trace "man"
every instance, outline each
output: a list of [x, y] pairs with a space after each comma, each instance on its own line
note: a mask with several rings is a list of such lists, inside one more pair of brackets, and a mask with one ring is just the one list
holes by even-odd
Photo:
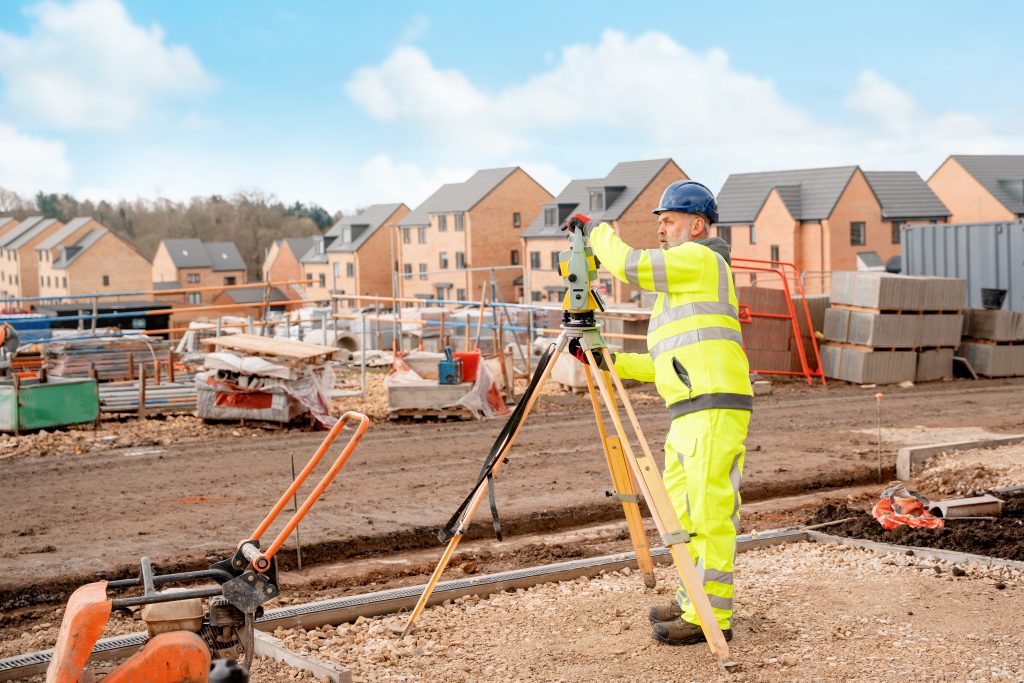
[[[672, 419], [665, 445], [664, 483], [683, 528], [694, 534], [688, 546], [724, 636], [730, 641], [733, 609], [733, 575], [740, 502], [739, 490], [747, 433], [753, 401], [748, 362], [742, 347], [738, 308], [731, 275], [729, 243], [708, 236], [708, 227], [718, 220], [717, 201], [704, 185], [688, 180], [669, 185], [653, 213], [657, 215], [660, 249], [638, 250], [623, 242], [606, 222], [594, 227], [587, 217], [579, 215], [562, 229], [582, 229], [589, 237], [595, 256], [613, 276], [627, 283], [658, 292], [647, 335], [649, 353], [614, 353], [613, 366], [621, 377], [655, 383]], [[695, 610], [682, 586], [678, 587], [675, 603], [653, 607], [649, 613], [655, 640], [678, 645], [705, 641]], [[586, 363], [578, 340], [573, 340], [569, 351]]]

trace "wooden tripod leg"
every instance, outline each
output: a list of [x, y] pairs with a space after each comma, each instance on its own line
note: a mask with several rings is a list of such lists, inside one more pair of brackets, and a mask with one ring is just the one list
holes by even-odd
[[[597, 383], [615, 426], [627, 458], [634, 470], [638, 484], [644, 495], [665, 544], [669, 549], [683, 585], [695, 609], [708, 645], [717, 658], [722, 669], [728, 672], [735, 670], [739, 665], [731, 658], [729, 648], [714, 613], [697, 571], [685, 545], [689, 540], [689, 533], [682, 528], [663, 482], [661, 472], [654, 458], [620, 379], [614, 369], [612, 358], [605, 347], [601, 351], [605, 366], [609, 368], [608, 379]], [[612, 394], [612, 382], [620, 396], [643, 453], [638, 457], [634, 452], [625, 433], [621, 418], [615, 409]], [[592, 366], [598, 367], [592, 351], [587, 350], [586, 354]]]
[[[430, 596], [449, 562], [458, 544], [472, 520], [479, 506], [487, 494], [488, 486], [486, 480], [480, 486], [468, 506], [461, 522], [447, 546], [438, 564], [435, 568], [407, 623], [402, 635], [408, 635], [414, 627], [416, 621], [426, 606]], [[525, 422], [538, 398], [540, 389], [545, 385], [559, 357], [567, 344], [567, 339], [563, 336], [559, 340], [555, 351], [544, 370], [528, 403], [519, 424], [500, 453], [496, 463], [492, 470], [492, 477], [497, 475], [522, 426]]]
[[645, 586], [653, 589], [656, 585], [653, 562], [639, 506], [639, 494], [629, 466], [625, 458], [619, 437], [608, 437], [590, 365], [584, 365], [584, 371], [599, 433], [615, 492], [621, 502], [637, 560], [638, 567], [644, 578]]

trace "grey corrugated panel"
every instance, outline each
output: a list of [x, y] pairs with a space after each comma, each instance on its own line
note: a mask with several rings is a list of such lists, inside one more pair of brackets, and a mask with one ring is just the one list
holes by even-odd
[[1000, 184], [999, 180], [1024, 180], [1024, 155], [954, 155], [950, 157], [956, 161], [1003, 204], [1010, 211], [1019, 215], [1024, 213], [1024, 201], [1007, 192]]
[[[584, 212], [579, 205], [584, 205], [589, 196], [587, 188], [601, 182], [601, 179], [577, 179], [571, 181], [553, 201], [545, 204], [545, 208], [571, 204], [575, 206], [572, 210], [575, 214], [577, 210]], [[552, 226], [544, 225], [544, 210], [535, 218], [523, 233], [523, 239], [549, 237], [564, 237], [558, 223]]]
[[966, 278], [968, 285], [968, 307], [981, 308], [981, 288], [1008, 289], [1004, 309], [1024, 312], [1024, 220], [1012, 222], [908, 226], [901, 233], [901, 266], [902, 274]]
[[799, 220], [820, 220], [828, 217], [858, 166], [839, 167], [733, 174], [729, 176], [718, 196], [720, 224], [748, 224], [753, 221], [772, 188], [779, 186], [800, 186], [800, 215], [793, 217]]
[[68, 238], [77, 230], [92, 219], [91, 217], [77, 217], [55, 232], [37, 245], [36, 250], [49, 250], [59, 246], [62, 242]]
[[891, 219], [948, 217], [951, 213], [915, 171], [865, 171], [864, 174], [881, 205], [883, 218]]
[[[325, 235], [336, 238], [327, 249], [328, 252], [354, 253], [371, 237], [376, 233], [395, 212], [405, 205], [401, 203], [393, 203], [391, 204], [375, 204], [354, 215], [343, 217], [329, 229]], [[362, 232], [350, 241], [343, 241], [342, 237], [346, 229], [356, 226], [366, 226]]]
[[443, 185], [426, 200], [399, 222], [399, 226], [417, 226], [429, 224], [429, 214], [434, 213], [461, 212], [470, 210], [519, 167], [500, 168], [479, 170], [464, 183], [452, 183]]

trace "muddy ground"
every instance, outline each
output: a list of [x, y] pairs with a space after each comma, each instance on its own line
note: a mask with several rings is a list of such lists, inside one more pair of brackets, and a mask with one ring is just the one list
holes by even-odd
[[[321, 433], [225, 429], [202, 431], [188, 429], [182, 441], [99, 451], [87, 447], [7, 459], [3, 464], [8, 487], [0, 533], [8, 541], [0, 558], [0, 609], [7, 611], [30, 604], [61, 602], [70, 589], [101, 574], [113, 578], [135, 572], [139, 555], [151, 555], [162, 570], [203, 566], [227, 553], [256, 526], [290, 480], [290, 456], [299, 468], [323, 438]], [[503, 421], [464, 423], [375, 423], [354, 457], [300, 529], [307, 565], [424, 548], [428, 572], [440, 548], [433, 533], [464, 497]], [[810, 388], [798, 382], [776, 382], [774, 394], [756, 399], [742, 492], [747, 503], [785, 495], [876, 481], [875, 390], [842, 384]], [[622, 510], [603, 494], [610, 485], [586, 396], [546, 396], [526, 424], [495, 486], [504, 529], [509, 538], [619, 520]], [[898, 446], [968, 438], [985, 431], [1004, 434], [1024, 431], [1020, 402], [1023, 380], [938, 383], [888, 391], [882, 405], [884, 478], [889, 480]], [[656, 395], [640, 390], [635, 401], [646, 433], [657, 444], [669, 423]], [[484, 539], [493, 532], [483, 510], [470, 536]], [[295, 561], [291, 542], [281, 558], [286, 567]], [[611, 530], [609, 543], [628, 544], [619, 531]], [[761, 528], [780, 526], [768, 511]]]

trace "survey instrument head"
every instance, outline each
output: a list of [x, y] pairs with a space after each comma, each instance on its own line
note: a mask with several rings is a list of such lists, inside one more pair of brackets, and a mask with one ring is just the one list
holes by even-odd
[[559, 273], [565, 280], [566, 292], [562, 307], [565, 312], [565, 323], [577, 323], [570, 326], [594, 325], [594, 312], [605, 310], [604, 302], [599, 293], [593, 289], [592, 284], [597, 278], [598, 263], [584, 230], [574, 230], [569, 233], [571, 248], [559, 253]]

